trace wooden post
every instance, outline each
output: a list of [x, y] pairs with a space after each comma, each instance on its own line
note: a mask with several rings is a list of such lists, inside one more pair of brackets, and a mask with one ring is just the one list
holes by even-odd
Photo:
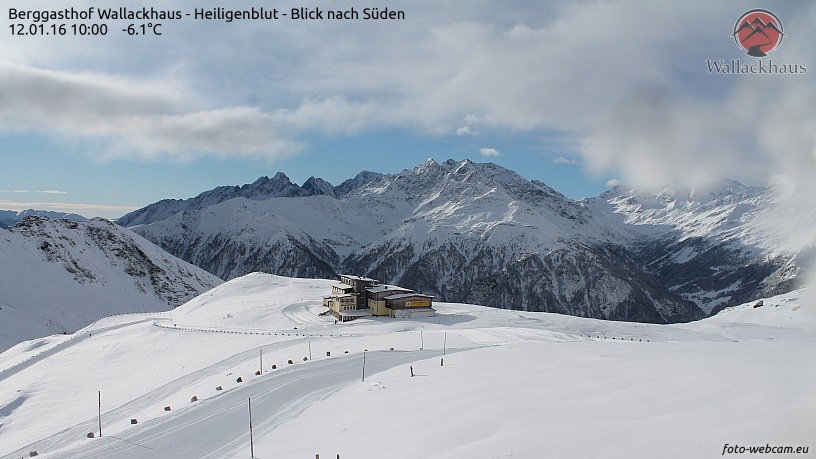
[[251, 398], [248, 398], [249, 423], [250, 440], [251, 452], [251, 458], [254, 458], [254, 447], [253, 434], [252, 419], [251, 402]]
[[420, 330], [421, 340], [421, 345], [420, 350], [423, 350], [424, 348], [424, 338], [422, 329]]
[[101, 391], [98, 391], [98, 418], [99, 436], [101, 439], [102, 435], [101, 412]]
[[413, 367], [411, 364], [410, 369], [411, 377], [414, 377]]
[[260, 351], [260, 366], [259, 370], [261, 375], [263, 374], [263, 359], [262, 361], [263, 355], [262, 348], [258, 351]]
[[446, 353], [446, 332], [444, 333], [443, 344], [443, 355], [440, 362], [440, 366], [444, 366], [444, 357]]
[[312, 359], [311, 344], [309, 340], [308, 342], [309, 352], [309, 360], [313, 360]]
[[365, 350], [363, 356], [362, 375], [362, 382], [364, 382], [365, 378], [365, 368], [366, 356], [366, 352]]

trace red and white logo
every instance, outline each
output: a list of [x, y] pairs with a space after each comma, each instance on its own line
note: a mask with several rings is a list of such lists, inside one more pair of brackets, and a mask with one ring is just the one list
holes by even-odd
[[738, 46], [750, 56], [755, 57], [764, 57], [778, 48], [784, 36], [782, 24], [778, 17], [769, 11], [761, 9], [754, 9], [743, 14], [737, 21], [734, 27], [733, 35]]

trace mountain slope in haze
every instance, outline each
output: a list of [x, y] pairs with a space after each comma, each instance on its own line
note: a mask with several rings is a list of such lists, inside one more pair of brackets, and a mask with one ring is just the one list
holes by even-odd
[[630, 244], [647, 270], [673, 291], [697, 303], [708, 313], [715, 313], [728, 306], [745, 302], [757, 297], [772, 296], [790, 291], [797, 287], [796, 280], [799, 270], [794, 261], [796, 255], [782, 252], [767, 234], [765, 226], [775, 198], [771, 190], [764, 187], [746, 186], [732, 180], [724, 180], [703, 191], [667, 189], [655, 194], [639, 193], [633, 190], [616, 187], [587, 202], [596, 214], [613, 215], [617, 225], [629, 231]]
[[[646, 201], [645, 195], [620, 191], [589, 200], [573, 201], [539, 181], [529, 181], [500, 165], [448, 160], [440, 164], [430, 159], [414, 168], [386, 175], [365, 172], [335, 188], [313, 178], [297, 189], [280, 185], [291, 182], [278, 173], [274, 190], [287, 189], [289, 194], [249, 192], [268, 178], [242, 187], [222, 187], [184, 202], [185, 209], [157, 220], [152, 219], [169, 211], [162, 201], [127, 215], [118, 223], [139, 222], [131, 228], [173, 254], [227, 280], [256, 270], [289, 276], [330, 277], [341, 271], [361, 274], [435, 295], [440, 300], [479, 303], [495, 307], [554, 312], [598, 318], [662, 323], [693, 320], [759, 292], [786, 291], [797, 272], [789, 257], [767, 258], [757, 245], [755, 228], [736, 217], [762, 211], [762, 188], [741, 193], [725, 189], [722, 197], [669, 212], [667, 199], [659, 200], [649, 218], [641, 217]], [[699, 257], [684, 249], [684, 244], [712, 246]], [[731, 226], [718, 220], [727, 212], [734, 218]], [[214, 197], [217, 203], [202, 207], [198, 204]], [[668, 263], [659, 256], [676, 253]], [[694, 226], [695, 219], [710, 223]], [[217, 191], [230, 188], [229, 196]]]
[[47, 217], [51, 219], [65, 219], [70, 221], [79, 222], [87, 221], [87, 218], [77, 214], [61, 212], [27, 209], [28, 210], [18, 211], [0, 210], [0, 228], [8, 228], [13, 226], [28, 216], [36, 216]]
[[240, 197], [252, 200], [263, 200], [275, 197], [292, 197], [326, 195], [333, 197], [346, 194], [350, 190], [369, 181], [379, 178], [381, 174], [364, 171], [353, 178], [336, 187], [323, 179], [311, 177], [305, 182], [302, 187], [292, 183], [286, 175], [279, 171], [271, 179], [265, 176], [261, 177], [251, 184], [246, 184], [242, 186], [222, 186], [202, 193], [192, 198], [180, 200], [176, 199], [166, 199], [129, 213], [118, 219], [116, 223], [127, 227], [155, 222], [184, 211], [198, 210], [232, 199]]
[[0, 351], [20, 341], [57, 333], [72, 332], [99, 318], [113, 314], [142, 311], [158, 311], [170, 309], [221, 283], [220, 279], [167, 253], [141, 237], [108, 221], [100, 219], [80, 222], [42, 217], [27, 217], [8, 230], [0, 230]]

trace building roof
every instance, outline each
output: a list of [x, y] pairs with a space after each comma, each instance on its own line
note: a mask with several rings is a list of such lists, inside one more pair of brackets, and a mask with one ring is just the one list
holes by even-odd
[[375, 283], [378, 281], [376, 280], [371, 278], [359, 276], [342, 274], [339, 276], [342, 278], [347, 278], [353, 280], [369, 282]]
[[353, 288], [352, 286], [344, 284], [332, 284], [332, 287], [344, 290], [352, 290]]
[[366, 288], [365, 290], [371, 293], [379, 293], [389, 291], [412, 292], [412, 290], [392, 285], [382, 284]]
[[348, 294], [341, 294], [343, 295], [332, 296], [335, 298], [346, 298], [353, 297], [356, 295]]
[[391, 295], [384, 297], [384, 299], [389, 300], [395, 300], [416, 297], [426, 298], [430, 299], [434, 298], [433, 296], [424, 294], [416, 293], [405, 293], [401, 294], [397, 294]]

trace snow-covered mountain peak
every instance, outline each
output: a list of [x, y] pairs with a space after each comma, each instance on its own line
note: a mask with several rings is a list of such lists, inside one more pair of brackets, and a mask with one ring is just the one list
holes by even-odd
[[432, 169], [439, 167], [439, 165], [431, 156], [424, 161], [413, 169], [416, 173], [422, 174]]
[[302, 188], [292, 183], [288, 176], [281, 172], [277, 172], [270, 180], [267, 176], [261, 177], [251, 184], [242, 186], [236, 190], [235, 197], [239, 196], [249, 198], [262, 198], [281, 196], [298, 196], [306, 194]]
[[655, 194], [642, 193], [636, 190], [617, 187], [602, 194], [600, 199], [611, 207], [615, 213], [623, 217], [626, 224], [637, 225], [662, 226], [668, 229], [681, 231], [688, 237], [738, 237], [755, 246], [761, 236], [756, 228], [762, 215], [767, 211], [767, 206], [773, 197], [769, 188], [746, 186], [736, 181], [730, 180], [719, 182], [703, 189], [689, 189], [667, 188]]
[[[767, 245], [756, 225], [765, 210], [765, 190], [726, 180], [704, 191], [671, 189], [647, 194], [617, 186], [597, 198], [575, 202], [539, 181], [529, 180], [497, 164], [450, 159], [439, 163], [432, 159], [394, 174], [379, 174], [365, 171], [335, 187], [313, 176], [294, 192], [260, 197], [237, 196], [211, 204], [190, 201], [187, 211], [135, 229], [167, 250], [228, 280], [255, 270], [293, 276], [330, 277], [341, 271], [358, 273], [427, 292], [449, 300], [629, 320], [658, 321], [689, 320], [714, 309], [761, 294], [776, 294], [789, 289], [797, 270], [788, 256], [776, 257], [762, 251]], [[279, 175], [277, 183], [291, 183]]]
[[353, 178], [346, 180], [334, 188], [335, 195], [339, 197], [360, 189], [368, 184], [376, 181], [385, 176], [384, 174], [368, 171], [362, 171]]
[[724, 179], [705, 186], [696, 188], [669, 186], [657, 192], [642, 191], [635, 188], [628, 188], [621, 185], [616, 185], [599, 196], [608, 202], [625, 203], [639, 206], [644, 209], [667, 208], [697, 208], [703, 206], [740, 202], [749, 200], [764, 199], [768, 197], [768, 187], [747, 186], [735, 180], [728, 180]]
[[317, 178], [311, 175], [304, 183], [301, 187], [310, 195], [326, 195], [330, 196], [335, 197], [335, 193], [333, 185], [327, 181], [321, 178]]

